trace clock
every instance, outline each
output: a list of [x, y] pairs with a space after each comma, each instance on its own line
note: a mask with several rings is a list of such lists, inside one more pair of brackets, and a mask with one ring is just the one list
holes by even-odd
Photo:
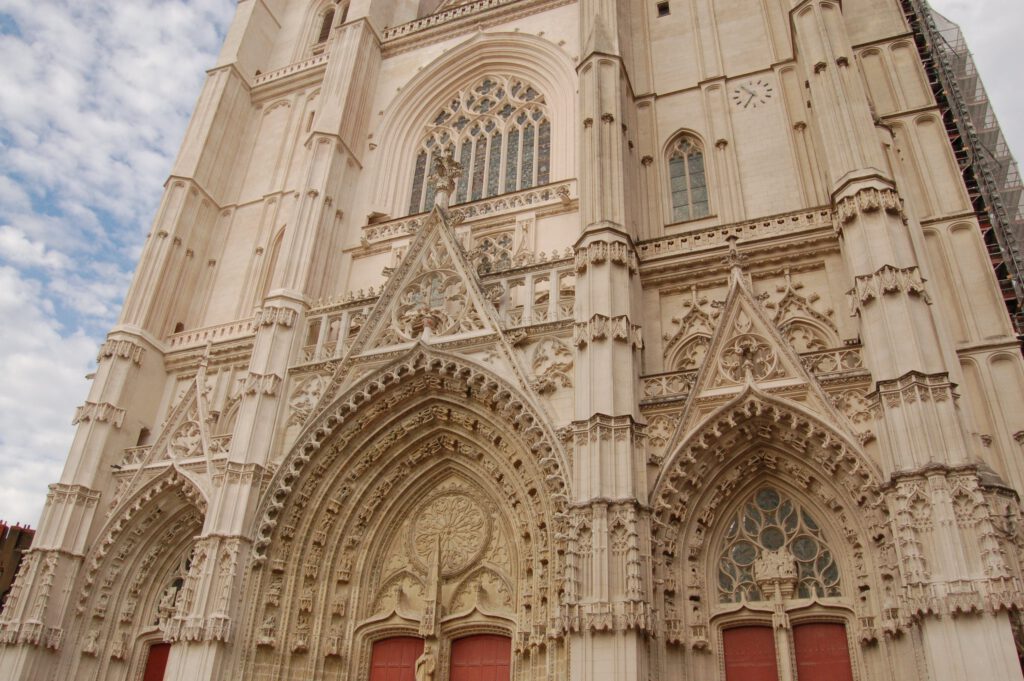
[[733, 100], [737, 106], [744, 109], [753, 108], [766, 103], [770, 99], [773, 94], [773, 88], [766, 82], [760, 79], [748, 81], [735, 87], [732, 93]]

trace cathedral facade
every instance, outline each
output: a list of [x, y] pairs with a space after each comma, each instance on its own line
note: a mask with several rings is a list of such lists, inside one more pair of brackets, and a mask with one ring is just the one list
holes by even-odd
[[52, 485], [38, 531], [0, 618], [0, 668], [11, 680], [506, 681], [930, 681], [1022, 679], [1024, 362], [1009, 322], [913, 24], [925, 7], [915, 0], [240, 0], [219, 60], [210, 70], [119, 319], [103, 346], [63, 475]]

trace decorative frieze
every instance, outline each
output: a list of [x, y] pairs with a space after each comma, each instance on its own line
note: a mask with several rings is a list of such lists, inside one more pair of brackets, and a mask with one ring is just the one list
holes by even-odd
[[88, 422], [109, 423], [116, 428], [121, 428], [126, 411], [112, 404], [104, 402], [98, 403], [86, 401], [84, 404], [76, 408], [76, 412], [71, 425]]
[[633, 348], [638, 350], [643, 348], [641, 327], [630, 322], [628, 316], [609, 317], [601, 314], [594, 314], [588, 322], [577, 322], [574, 326], [573, 342], [578, 347], [608, 339], [631, 344]]
[[692, 388], [696, 378], [697, 370], [670, 372], [641, 377], [641, 399], [643, 403], [682, 399], [686, 397]]
[[586, 631], [597, 632], [618, 632], [632, 630], [653, 631], [657, 619], [656, 614], [652, 612], [649, 604], [641, 601], [626, 601], [624, 602], [596, 602], [564, 606], [553, 624], [557, 633]]
[[136, 365], [140, 365], [145, 353], [145, 348], [131, 340], [123, 339], [109, 339], [101, 345], [97, 357], [97, 363], [107, 359], [119, 358], [128, 360]]
[[[458, 205], [454, 210], [464, 221], [501, 214], [529, 208], [534, 209], [563, 206], [572, 202], [575, 186], [567, 182], [530, 189]], [[364, 246], [377, 242], [408, 236], [417, 233], [425, 221], [426, 215], [422, 214], [417, 216], [376, 224], [365, 225], [362, 229], [362, 238]]]
[[898, 268], [891, 265], [884, 265], [872, 274], [856, 276], [854, 288], [847, 292], [850, 300], [851, 315], [855, 316], [861, 308], [873, 300], [887, 295], [900, 293], [919, 296], [927, 303], [931, 304], [931, 299], [925, 288], [925, 281], [922, 277], [917, 266]]
[[646, 241], [637, 245], [637, 250], [641, 261], [646, 262], [665, 256], [704, 251], [725, 246], [730, 238], [739, 238], [746, 244], [755, 240], [832, 228], [831, 210], [822, 208], [794, 213], [781, 214], [753, 221], [716, 226]]
[[868, 187], [861, 190], [852, 196], [839, 199], [836, 203], [835, 211], [838, 226], [845, 225], [853, 220], [863, 213], [873, 213], [881, 210], [889, 214], [903, 216], [902, 200], [897, 192], [891, 189], [880, 189]]

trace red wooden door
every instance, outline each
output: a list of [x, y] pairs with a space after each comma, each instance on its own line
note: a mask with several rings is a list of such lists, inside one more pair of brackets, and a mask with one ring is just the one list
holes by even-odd
[[766, 626], [747, 626], [724, 630], [723, 635], [726, 681], [778, 681], [778, 674], [773, 629]]
[[793, 632], [798, 681], [853, 681], [851, 663], [845, 627], [841, 624], [831, 623], [813, 623], [795, 626]]
[[170, 644], [164, 643], [155, 643], [149, 647], [143, 681], [163, 681], [169, 653], [170, 649]]
[[370, 681], [415, 681], [415, 662], [422, 653], [424, 648], [424, 639], [413, 637], [396, 637], [378, 641], [373, 644], [371, 660]]
[[455, 640], [452, 644], [450, 681], [510, 681], [511, 638], [495, 635], [476, 635]]

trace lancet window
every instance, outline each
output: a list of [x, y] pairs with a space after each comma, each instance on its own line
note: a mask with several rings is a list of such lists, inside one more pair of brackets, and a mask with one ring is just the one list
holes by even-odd
[[318, 11], [313, 20], [313, 25], [309, 28], [310, 34], [310, 41], [313, 47], [313, 53], [318, 54], [323, 51], [335, 24], [345, 23], [348, 8], [347, 3], [329, 4]]
[[522, 79], [488, 76], [456, 94], [432, 119], [416, 155], [409, 207], [410, 214], [428, 210], [433, 201], [433, 189], [427, 180], [436, 158], [449, 154], [461, 163], [464, 171], [455, 190], [454, 203], [461, 203], [546, 184], [550, 181], [551, 127], [544, 95]]
[[321, 24], [316, 43], [319, 44], [326, 42], [330, 34], [331, 28], [335, 14], [335, 10], [332, 8], [325, 12], [322, 18]]
[[698, 219], [709, 215], [709, 201], [703, 148], [699, 142], [692, 137], [684, 135], [678, 138], [670, 149], [668, 161], [672, 215], [673, 222], [677, 222]]
[[771, 594], [763, 594], [758, 584], [758, 565], [772, 559], [795, 565], [795, 597], [801, 598], [841, 596], [841, 590], [839, 569], [833, 554], [823, 537], [819, 526], [808, 512], [797, 502], [788, 498], [773, 487], [763, 487], [741, 506], [729, 523], [725, 537], [725, 546], [719, 557], [717, 578], [719, 603], [768, 600]]

